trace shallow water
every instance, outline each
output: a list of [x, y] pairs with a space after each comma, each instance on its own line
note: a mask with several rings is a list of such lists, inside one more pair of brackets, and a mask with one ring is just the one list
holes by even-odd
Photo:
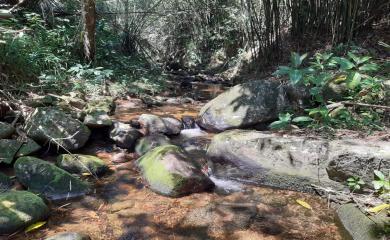
[[[252, 240], [261, 239], [270, 240], [293, 239], [337, 240], [342, 239], [335, 223], [334, 211], [328, 208], [327, 202], [319, 197], [308, 194], [255, 186], [239, 181], [217, 177], [210, 172], [210, 176], [217, 186], [215, 192], [193, 194], [182, 198], [170, 198], [158, 195], [148, 189], [135, 167], [136, 156], [129, 154], [130, 161], [119, 165], [112, 164], [111, 159], [119, 150], [109, 143], [96, 140], [88, 144], [82, 153], [95, 155], [101, 158], [110, 165], [111, 172], [101, 179], [85, 178], [94, 186], [92, 192], [84, 198], [60, 203], [50, 203], [52, 211], [45, 227], [31, 233], [21, 233], [14, 235], [11, 239], [23, 240], [28, 239], [42, 239], [60, 232], [67, 231], [82, 232], [88, 234], [92, 240], [112, 240], [116, 239], [127, 240], [150, 239], [233, 239]], [[129, 121], [144, 113], [151, 113], [163, 116], [172, 116], [180, 119], [183, 116], [196, 116], [201, 106], [188, 104], [180, 106], [165, 106], [147, 109], [134, 103], [130, 100], [118, 101], [118, 107], [114, 117], [122, 121]], [[181, 135], [172, 140], [175, 144], [183, 145], [189, 149], [194, 159], [204, 164], [204, 150], [213, 135], [206, 133], [199, 129], [183, 130]], [[304, 200], [312, 206], [313, 210], [306, 209], [295, 202], [299, 199]], [[12, 170], [7, 173], [12, 174]]]

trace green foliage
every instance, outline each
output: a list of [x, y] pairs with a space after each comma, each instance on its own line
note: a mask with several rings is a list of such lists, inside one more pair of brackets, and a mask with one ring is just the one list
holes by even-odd
[[347, 179], [347, 184], [351, 191], [354, 192], [360, 190], [363, 185], [365, 185], [365, 182], [361, 179], [358, 177], [351, 177]]
[[309, 116], [314, 119], [311, 126], [315, 127], [323, 125], [337, 128], [362, 129], [366, 128], [373, 129], [381, 129], [380, 123], [381, 117], [381, 113], [372, 108], [348, 108], [342, 104], [334, 108], [328, 108], [328, 101], [333, 99], [325, 99], [327, 88], [329, 84], [345, 84], [347, 93], [344, 100], [372, 104], [379, 104], [384, 97], [384, 90], [382, 84], [383, 80], [379, 75], [375, 75], [380, 70], [380, 66], [369, 56], [360, 56], [351, 50], [347, 52], [346, 56], [335, 56], [333, 52], [325, 53], [318, 53], [314, 55], [306, 66], [304, 61], [307, 57], [307, 54], [301, 55], [292, 52], [290, 66], [282, 66], [273, 74], [277, 76], [287, 76], [291, 84], [295, 85], [302, 84], [309, 86], [314, 105], [319, 105], [318, 107], [307, 110]]
[[279, 114], [279, 120], [274, 122], [270, 124], [270, 128], [274, 130], [291, 128], [296, 126], [294, 125], [305, 126], [311, 123], [313, 120], [312, 118], [305, 116], [301, 116], [293, 118], [292, 119], [293, 115], [289, 113], [281, 113], [283, 114]]
[[374, 171], [376, 180], [375, 180], [371, 183], [373, 184], [375, 189], [379, 194], [384, 195], [386, 194], [387, 196], [390, 192], [390, 173], [387, 177], [381, 172], [376, 170]]

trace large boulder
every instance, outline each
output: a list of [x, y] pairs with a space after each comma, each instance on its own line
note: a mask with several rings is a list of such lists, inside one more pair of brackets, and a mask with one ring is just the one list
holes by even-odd
[[141, 133], [136, 129], [132, 127], [128, 124], [126, 124], [119, 122], [115, 122], [112, 129], [110, 133], [110, 138], [115, 142], [118, 147], [126, 149], [133, 150], [135, 146], [137, 140], [142, 137], [142, 133]]
[[44, 240], [90, 240], [90, 237], [87, 235], [81, 233], [71, 232], [63, 232], [65, 233], [60, 233], [50, 237], [49, 237]]
[[19, 182], [31, 191], [39, 193], [48, 199], [53, 200], [63, 200], [82, 196], [86, 194], [89, 190], [88, 184], [75, 177], [69, 173], [55, 166], [55, 165], [37, 158], [31, 157], [20, 157], [15, 163], [14, 167], [16, 176]]
[[303, 87], [293, 87], [289, 85], [283, 85], [276, 81], [264, 81], [253, 81], [236, 86], [223, 93], [205, 105], [200, 111], [198, 119], [198, 124], [205, 129], [212, 131], [223, 131], [228, 129], [241, 128], [251, 126], [262, 123], [266, 123], [277, 118], [279, 114], [289, 109], [298, 107], [304, 104], [309, 97], [307, 89]]
[[0, 139], [0, 163], [2, 163], [11, 164], [13, 161], [15, 156], [20, 149], [22, 145], [22, 143], [16, 140], [4, 139]]
[[181, 121], [178, 120], [174, 118], [168, 117], [160, 117], [155, 115], [149, 114], [142, 114], [139, 118], [140, 123], [147, 133], [151, 135], [154, 134], [179, 135], [181, 131], [183, 126]]
[[38, 108], [26, 119], [25, 130], [28, 136], [40, 143], [46, 143], [50, 142], [70, 151], [79, 149], [79, 148], [83, 147], [88, 140], [90, 135], [90, 130], [84, 124], [79, 121], [60, 111], [53, 108]]
[[34, 194], [26, 191], [8, 191], [10, 192], [0, 193], [0, 234], [10, 234], [22, 228], [24, 228], [36, 222], [46, 219], [48, 216], [49, 210], [48, 208], [41, 198]]
[[135, 149], [136, 153], [141, 156], [148, 152], [149, 151], [157, 147], [165, 145], [171, 145], [170, 140], [167, 136], [159, 134], [156, 134], [152, 135], [146, 136], [138, 140]]
[[104, 174], [109, 168], [105, 162], [99, 158], [94, 156], [77, 154], [61, 154], [57, 159], [57, 166], [71, 173], [80, 174], [90, 174], [94, 176], [98, 176]]
[[1, 122], [0, 123], [0, 139], [8, 138], [15, 132], [15, 128], [11, 125], [7, 123]]
[[139, 159], [138, 163], [142, 173], [143, 177], [149, 185], [152, 190], [163, 195], [173, 197], [178, 197], [193, 193], [205, 191], [215, 186], [213, 182], [201, 171], [201, 167], [192, 159], [187, 156], [179, 147], [172, 145], [167, 145], [155, 148]]
[[90, 128], [97, 128], [108, 127], [112, 126], [112, 121], [108, 114], [104, 112], [97, 112], [99, 111], [91, 113], [90, 113], [85, 116], [84, 120], [84, 124]]
[[[292, 136], [283, 136], [253, 131], [233, 130], [215, 135], [208, 149], [207, 154], [212, 160], [210, 164], [214, 175], [219, 177], [242, 178], [259, 184], [300, 191], [311, 191], [311, 184], [324, 185], [340, 188], [349, 177], [356, 176], [369, 183], [374, 179], [374, 170], [380, 170], [387, 173], [390, 169], [390, 145], [386, 142], [370, 142], [359, 140], [336, 140], [332, 141]], [[228, 164], [221, 164], [224, 160]], [[228, 166], [233, 164], [235, 167]]]

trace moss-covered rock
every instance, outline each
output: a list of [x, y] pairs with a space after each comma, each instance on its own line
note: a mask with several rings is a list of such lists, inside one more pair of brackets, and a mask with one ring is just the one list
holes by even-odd
[[60, 155], [57, 159], [57, 166], [71, 173], [80, 174], [91, 174], [97, 176], [104, 174], [108, 169], [108, 167], [105, 162], [97, 157], [88, 155], [75, 154], [69, 155], [71, 154], [62, 154], [64, 155]]
[[22, 145], [18, 152], [17, 151], [16, 157], [21, 157], [30, 155], [35, 153], [41, 149], [41, 146], [38, 144], [33, 140], [29, 138], [22, 144]]
[[36, 222], [43, 220], [48, 217], [49, 210], [48, 208], [41, 198], [34, 194], [26, 191], [8, 191], [10, 192], [0, 193], [0, 234], [9, 234], [14, 232], [20, 229], [28, 226]]
[[39, 143], [46, 143], [51, 142], [52, 144], [56, 144], [70, 151], [78, 149], [84, 146], [90, 135], [90, 130], [81, 122], [54, 108], [37, 108], [26, 120], [25, 130], [28, 136]]
[[136, 153], [141, 156], [148, 152], [149, 151], [157, 147], [166, 145], [170, 145], [170, 139], [164, 135], [158, 134], [154, 135], [150, 135], [142, 138], [137, 141], [135, 149]]
[[82, 196], [86, 194], [89, 190], [88, 184], [73, 176], [69, 173], [55, 166], [55, 165], [37, 158], [31, 157], [20, 157], [15, 163], [14, 167], [16, 176], [19, 182], [25, 186], [31, 191], [39, 193], [51, 200], [62, 200]]
[[194, 161], [184, 154], [182, 150], [178, 147], [173, 145], [167, 145], [155, 148], [139, 159], [138, 163], [144, 178], [147, 182], [152, 190], [163, 195], [173, 197], [178, 197], [193, 193], [205, 191], [215, 186], [213, 183], [201, 170], [200, 166]]
[[11, 164], [13, 161], [16, 154], [19, 150], [21, 147], [22, 143], [16, 140], [2, 139], [0, 139], [0, 163], [2, 163]]
[[0, 123], [0, 139], [8, 138], [15, 132], [15, 128], [11, 125], [7, 123], [1, 122]]
[[0, 195], [2, 190], [6, 190], [10, 188], [12, 186], [12, 182], [10, 178], [6, 175], [0, 172]]
[[89, 101], [85, 108], [84, 107], [84, 112], [86, 112], [88, 114], [96, 112], [103, 112], [108, 114], [114, 110], [115, 108], [115, 104], [114, 99], [113, 97], [105, 96], [106, 97], [101, 97], [94, 99], [89, 100]]

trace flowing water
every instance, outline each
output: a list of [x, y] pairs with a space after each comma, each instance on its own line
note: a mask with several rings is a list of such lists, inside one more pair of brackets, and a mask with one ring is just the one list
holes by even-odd
[[[82, 232], [88, 234], [94, 240], [101, 240], [176, 239], [232, 239], [253, 240], [258, 239], [271, 240], [278, 239], [335, 240], [342, 239], [335, 223], [335, 215], [333, 210], [328, 207], [327, 201], [317, 196], [289, 191], [254, 186], [238, 180], [226, 179], [214, 176], [211, 170], [207, 170], [217, 187], [214, 192], [200, 193], [180, 198], [170, 198], [161, 196], [149, 190], [136, 170], [134, 163], [136, 156], [128, 154], [130, 161], [119, 165], [114, 165], [111, 160], [120, 150], [96, 137], [82, 153], [97, 155], [108, 163], [111, 167], [111, 173], [100, 179], [87, 178], [94, 186], [93, 192], [81, 199], [59, 203], [50, 203], [52, 212], [45, 227], [32, 233], [22, 233], [15, 235], [10, 239], [42, 239], [60, 232], [67, 231]], [[123, 121], [129, 121], [143, 113], [151, 113], [162, 116], [172, 116], [178, 118], [185, 116], [196, 116], [203, 102], [180, 105], [167, 105], [151, 108], [147, 108], [135, 99], [118, 101], [118, 106], [114, 118]], [[204, 151], [213, 135], [205, 132], [198, 128], [182, 130], [181, 135], [171, 140], [176, 144], [181, 145], [200, 161], [204, 161]], [[298, 199], [303, 200], [311, 205], [312, 211], [297, 204]]]

